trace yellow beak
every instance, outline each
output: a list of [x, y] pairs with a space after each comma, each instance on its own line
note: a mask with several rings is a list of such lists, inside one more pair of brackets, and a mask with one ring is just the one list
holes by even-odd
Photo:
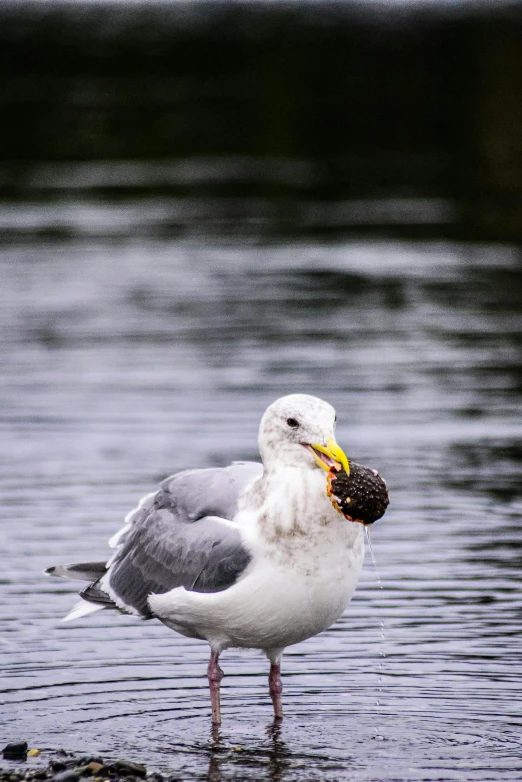
[[332, 467], [345, 470], [348, 475], [350, 472], [350, 467], [348, 458], [340, 447], [332, 438], [328, 438], [326, 447], [319, 444], [311, 444], [309, 447], [318, 465], [328, 473]]

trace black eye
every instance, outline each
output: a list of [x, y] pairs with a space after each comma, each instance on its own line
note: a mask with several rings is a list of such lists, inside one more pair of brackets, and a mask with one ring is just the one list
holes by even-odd
[[288, 418], [286, 422], [288, 426], [292, 428], [296, 428], [300, 426], [299, 422], [294, 418]]

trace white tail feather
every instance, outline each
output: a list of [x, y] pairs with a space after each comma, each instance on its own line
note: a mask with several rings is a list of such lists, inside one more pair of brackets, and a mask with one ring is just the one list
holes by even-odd
[[60, 621], [65, 622], [74, 620], [90, 614], [95, 612], [104, 608], [105, 606], [101, 604], [97, 604], [81, 600], [83, 601], [77, 603], [75, 607]]

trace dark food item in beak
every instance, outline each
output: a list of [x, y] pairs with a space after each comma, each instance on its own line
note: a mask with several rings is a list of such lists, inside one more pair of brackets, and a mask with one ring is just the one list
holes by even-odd
[[336, 509], [350, 521], [358, 521], [366, 525], [371, 524], [383, 516], [389, 503], [389, 496], [385, 481], [380, 476], [377, 471], [350, 461], [350, 472], [348, 473], [342, 468], [338, 470], [333, 466], [327, 476], [327, 493]]

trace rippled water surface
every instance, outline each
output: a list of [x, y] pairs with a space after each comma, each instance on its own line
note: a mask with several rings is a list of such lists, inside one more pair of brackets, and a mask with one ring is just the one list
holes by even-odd
[[[1, 398], [1, 595], [2, 717], [4, 741], [25, 740], [46, 752], [63, 749], [134, 759], [187, 780], [513, 780], [522, 775], [522, 663], [520, 434], [522, 277], [519, 254], [509, 247], [371, 242], [262, 244], [253, 240], [154, 240], [117, 221], [122, 211], [76, 205], [67, 215], [69, 235], [52, 235], [53, 210], [3, 209], [0, 218], [11, 230], [0, 252]], [[224, 464], [233, 459], [256, 458], [256, 429], [265, 406], [282, 393], [316, 392], [338, 409], [338, 439], [352, 458], [380, 469], [391, 490], [391, 508], [371, 532], [382, 588], [368, 556], [357, 595], [343, 618], [327, 632], [288, 650], [283, 662], [285, 721], [280, 730], [272, 727], [266, 661], [259, 653], [230, 651], [223, 655], [223, 728], [211, 735], [206, 677], [207, 645], [177, 636], [161, 625], [103, 612], [64, 626], [59, 620], [75, 602], [74, 584], [44, 578], [43, 567], [62, 562], [105, 557], [106, 543], [137, 499], [166, 475], [184, 467]]]

